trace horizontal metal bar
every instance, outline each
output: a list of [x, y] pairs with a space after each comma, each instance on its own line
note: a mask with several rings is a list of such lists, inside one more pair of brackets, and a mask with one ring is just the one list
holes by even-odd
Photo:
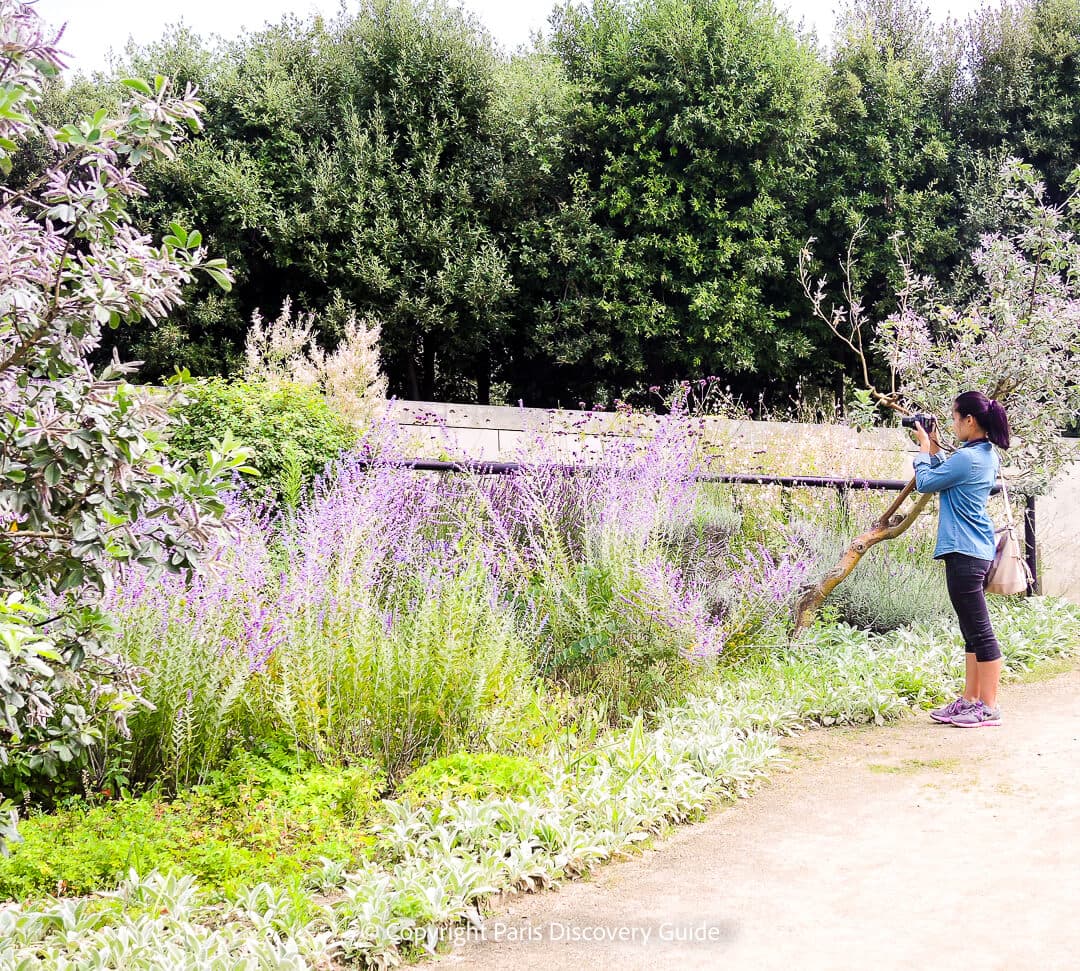
[[776, 485], [789, 487], [832, 488], [843, 490], [850, 489], [867, 489], [889, 491], [902, 491], [908, 484], [909, 480], [877, 479], [849, 479], [834, 477], [806, 476], [788, 476], [716, 473], [703, 473], [694, 477], [699, 481], [743, 484]]
[[[764, 485], [777, 485], [787, 487], [831, 488], [839, 490], [854, 489], [888, 491], [900, 491], [907, 487], [909, 480], [866, 478], [848, 478], [813, 476], [782, 476], [759, 474], [702, 472], [694, 475], [695, 481], [720, 483]], [[510, 475], [539, 468], [533, 464], [476, 460], [465, 460], [454, 462], [418, 459], [412, 460], [368, 461], [365, 465], [388, 464], [424, 471], [494, 475]], [[605, 471], [595, 466], [553, 464], [541, 467], [569, 475], [579, 475]], [[994, 495], [1001, 490], [996, 485], [991, 491]]]

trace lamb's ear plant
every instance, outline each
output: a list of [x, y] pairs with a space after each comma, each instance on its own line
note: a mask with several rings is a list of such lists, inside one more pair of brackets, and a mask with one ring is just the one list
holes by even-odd
[[[177, 92], [166, 78], [124, 81], [126, 99], [116, 111], [103, 110], [55, 129], [40, 119], [44, 86], [61, 69], [61, 56], [31, 4], [0, 0], [0, 172], [10, 177], [13, 158], [30, 139], [54, 147], [47, 169], [30, 183], [0, 186], [0, 596], [23, 592], [48, 612], [31, 623], [37, 633], [10, 654], [15, 680], [30, 666], [37, 686], [28, 705], [10, 682], [0, 687], [10, 722], [0, 741], [0, 787], [8, 793], [47, 784], [88, 749], [99, 729], [73, 695], [112, 694], [111, 717], [121, 730], [138, 697], [132, 670], [102, 646], [108, 623], [98, 604], [117, 563], [134, 563], [170, 572], [190, 571], [225, 512], [219, 489], [244, 464], [244, 453], [226, 442], [195, 467], [177, 467], [166, 458], [160, 434], [166, 403], [125, 382], [134, 367], [115, 361], [97, 373], [88, 360], [101, 343], [103, 328], [144, 319], [160, 321], [181, 302], [182, 288], [200, 272], [228, 288], [231, 278], [223, 261], [209, 258], [199, 233], [176, 223], [159, 244], [136, 231], [127, 216], [130, 200], [143, 192], [133, 173], [144, 160], [172, 157], [185, 132], [198, 131], [202, 107], [193, 88]], [[20, 627], [9, 612], [8, 632], [15, 636]]]
[[[982, 236], [970, 259], [975, 273], [958, 300], [946, 284], [919, 274], [898, 239], [897, 251], [904, 277], [896, 312], [881, 322], [870, 321], [853, 285], [855, 239], [844, 266], [846, 307], [825, 306], [825, 280], [812, 281], [810, 247], [804, 249], [800, 262], [802, 285], [816, 313], [859, 362], [863, 399], [896, 416], [923, 412], [938, 416], [943, 442], [949, 448], [947, 418], [956, 395], [969, 390], [981, 391], [1005, 406], [1016, 441], [1007, 456], [1015, 493], [1039, 494], [1047, 489], [1069, 459], [1069, 448], [1060, 435], [1080, 411], [1080, 386], [1075, 377], [1076, 348], [1080, 345], [1080, 242], [1075, 231], [1080, 221], [1080, 167], [1068, 179], [1066, 201], [1054, 206], [1032, 167], [1012, 158], [1003, 165], [997, 186], [1000, 208], [1009, 225]], [[888, 509], [854, 540], [823, 579], [807, 588], [796, 607], [796, 634], [806, 629], [825, 598], [850, 574], [870, 547], [903, 534], [925, 509], [931, 496], [923, 495], [903, 507], [916, 486], [913, 478]], [[889, 384], [879, 388], [872, 377], [878, 370], [883, 365]]]
[[[719, 670], [683, 703], [660, 710], [651, 729], [640, 717], [628, 728], [552, 741], [536, 756], [548, 779], [541, 789], [472, 799], [447, 791], [437, 800], [383, 802], [370, 860], [322, 860], [307, 876], [302, 887], [322, 892], [315, 901], [305, 891], [260, 884], [227, 894], [209, 892], [184, 874], [131, 874], [112, 891], [87, 898], [0, 904], [0, 966], [53, 966], [86, 955], [86, 964], [107, 954], [112, 968], [199, 971], [216, 968], [299, 969], [345, 960], [371, 967], [389, 967], [418, 956], [457, 929], [482, 927], [485, 897], [494, 892], [534, 892], [583, 874], [604, 860], [626, 855], [679, 822], [700, 817], [715, 801], [747, 794], [781, 756], [778, 739], [816, 725], [887, 722], [950, 694], [963, 676], [963, 654], [942, 625], [921, 625], [880, 636], [848, 627], [814, 627], [799, 644], [781, 647]], [[1080, 611], [1058, 600], [1038, 598], [993, 606], [1005, 653], [1006, 678], [1055, 657], [1075, 657], [1080, 646]]]

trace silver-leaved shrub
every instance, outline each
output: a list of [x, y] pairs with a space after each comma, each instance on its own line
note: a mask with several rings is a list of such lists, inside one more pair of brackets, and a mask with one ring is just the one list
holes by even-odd
[[166, 460], [159, 432], [166, 415], [165, 405], [124, 382], [133, 367], [117, 362], [95, 374], [88, 357], [100, 346], [103, 327], [144, 319], [158, 322], [181, 303], [182, 287], [200, 270], [227, 288], [231, 279], [224, 262], [207, 258], [200, 235], [177, 224], [160, 244], [139, 233], [127, 219], [130, 200], [143, 192], [133, 173], [142, 161], [170, 156], [188, 131], [198, 131], [201, 106], [193, 89], [175, 95], [167, 79], [125, 81], [129, 97], [115, 114], [104, 110], [56, 130], [42, 123], [39, 112], [44, 86], [63, 64], [32, 4], [0, 0], [0, 172], [9, 179], [14, 156], [29, 142], [48, 144], [54, 159], [43, 173], [26, 184], [0, 186], [0, 795], [30, 792], [82, 755], [97, 735], [95, 715], [106, 714], [121, 724], [138, 697], [132, 670], [104, 652], [102, 637], [109, 625], [97, 604], [117, 562], [133, 562], [174, 572], [191, 570], [204, 543], [224, 523], [220, 488], [244, 462], [243, 452], [226, 441], [197, 468], [178, 467]]
[[[1056, 206], [1031, 166], [1011, 158], [1002, 165], [993, 193], [1001, 216], [998, 228], [981, 236], [970, 257], [969, 278], [964, 286], [949, 285], [917, 272], [899, 246], [903, 283], [897, 294], [899, 309], [883, 321], [873, 321], [851, 286], [851, 262], [845, 265], [847, 305], [826, 307], [825, 279], [814, 286], [809, 277], [810, 249], [804, 250], [801, 265], [803, 285], [818, 314], [861, 363], [863, 389], [856, 395], [859, 413], [869, 422], [879, 406], [905, 414], [923, 410], [943, 418], [946, 432], [953, 399], [964, 390], [980, 390], [1006, 407], [1015, 440], [1008, 456], [1017, 493], [1041, 494], [1072, 459], [1072, 448], [1061, 435], [1080, 412], [1080, 391], [1076, 359], [1080, 338], [1080, 170], [1075, 170], [1064, 188], [1065, 200]], [[889, 384], [874, 384], [871, 371], [885, 365]]]

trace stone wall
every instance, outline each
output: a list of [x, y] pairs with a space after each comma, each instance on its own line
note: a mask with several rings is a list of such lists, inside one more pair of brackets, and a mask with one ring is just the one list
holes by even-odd
[[[546, 456], [568, 462], [585, 461], [602, 451], [607, 442], [648, 436], [659, 420], [655, 417], [573, 411], [394, 401], [389, 413], [403, 429], [411, 454], [417, 457], [514, 461], [542, 449]], [[877, 429], [866, 432], [835, 426], [703, 418], [704, 435], [715, 447], [716, 467], [724, 472], [878, 478], [908, 478], [911, 473], [911, 458], [917, 450], [906, 433], [898, 429]], [[1080, 602], [1080, 445], [1076, 462], [1048, 497], [1038, 498], [1036, 517], [1042, 590]]]

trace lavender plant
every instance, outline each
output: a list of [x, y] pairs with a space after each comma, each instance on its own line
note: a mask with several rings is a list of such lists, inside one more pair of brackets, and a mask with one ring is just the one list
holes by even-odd
[[505, 554], [532, 634], [537, 671], [579, 693], [589, 692], [613, 720], [679, 697], [691, 682], [695, 668], [718, 654], [724, 643], [708, 609], [707, 581], [697, 571], [698, 562], [675, 559], [672, 537], [685, 535], [693, 522], [701, 491], [694, 477], [700, 466], [696, 427], [682, 411], [675, 410], [645, 443], [614, 443], [590, 458], [589, 474], [573, 478], [539, 464], [511, 481], [488, 502], [492, 521], [492, 543]]
[[138, 689], [147, 706], [133, 714], [124, 734], [107, 726], [100, 751], [90, 752], [91, 783], [96, 790], [112, 771], [135, 783], [161, 781], [172, 791], [205, 781], [207, 775], [243, 736], [249, 722], [251, 680], [264, 669], [269, 656], [285, 637], [282, 616], [271, 608], [275, 580], [266, 522], [259, 520], [252, 509], [233, 496], [227, 498], [233, 530], [206, 551], [202, 570], [190, 579], [179, 576], [156, 577], [137, 564], [122, 573], [120, 583], [110, 591], [102, 606], [120, 618], [113, 643], [116, 652], [139, 670]]
[[361, 458], [343, 459], [318, 485], [313, 499], [271, 523], [248, 506], [244, 528], [217, 551], [200, 577], [191, 584], [148, 584], [140, 567], [129, 569], [109, 606], [125, 618], [117, 641], [125, 656], [148, 666], [143, 689], [156, 708], [131, 719], [132, 741], [123, 757], [133, 779], [143, 783], [162, 777], [177, 787], [199, 781], [240, 741], [279, 736], [327, 761], [349, 761], [360, 756], [375, 756], [391, 776], [420, 760], [483, 741], [523, 702], [532, 674], [514, 607], [463, 527], [468, 515], [464, 483], [417, 474], [389, 460], [369, 468]]
[[[863, 629], [882, 633], [919, 623], [928, 623], [947, 615], [950, 609], [947, 593], [932, 560], [933, 543], [930, 539], [908, 535], [906, 544], [875, 548], [863, 562], [861, 568], [836, 590], [830, 600], [831, 616], [835, 619]], [[838, 560], [851, 538], [850, 533], [818, 523], [804, 521], [794, 524], [787, 532], [794, 548], [801, 550], [807, 564], [804, 580], [822, 573]]]
[[[0, 187], [0, 590], [6, 598], [19, 591], [49, 607], [49, 614], [33, 621], [36, 662], [10, 641], [0, 649], [0, 668], [16, 673], [0, 687], [9, 722], [0, 737], [0, 787], [32, 788], [34, 779], [51, 777], [86, 750], [99, 730], [78, 698], [101, 701], [120, 726], [137, 697], [130, 670], [102, 649], [106, 621], [96, 602], [118, 561], [176, 572], [190, 569], [224, 516], [219, 488], [243, 462], [243, 455], [226, 443], [197, 468], [178, 468], [164, 458], [158, 429], [165, 416], [163, 405], [124, 382], [132, 367], [117, 362], [94, 374], [87, 357], [100, 343], [103, 326], [144, 319], [159, 321], [181, 302], [182, 287], [199, 271], [227, 287], [231, 279], [223, 261], [208, 259], [200, 235], [177, 224], [159, 246], [134, 230], [127, 218], [128, 202], [142, 191], [133, 172], [143, 160], [171, 156], [186, 131], [198, 130], [201, 107], [192, 88], [176, 95], [166, 79], [126, 81], [128, 99], [114, 115], [104, 110], [54, 130], [39, 120], [43, 86], [61, 67], [61, 56], [31, 4], [0, 0], [0, 171], [10, 175], [13, 156], [28, 139], [41, 140], [55, 152], [51, 166], [30, 184]], [[32, 663], [40, 679], [32, 696], [16, 690], [21, 667]], [[43, 686], [66, 688], [56, 695]]]

